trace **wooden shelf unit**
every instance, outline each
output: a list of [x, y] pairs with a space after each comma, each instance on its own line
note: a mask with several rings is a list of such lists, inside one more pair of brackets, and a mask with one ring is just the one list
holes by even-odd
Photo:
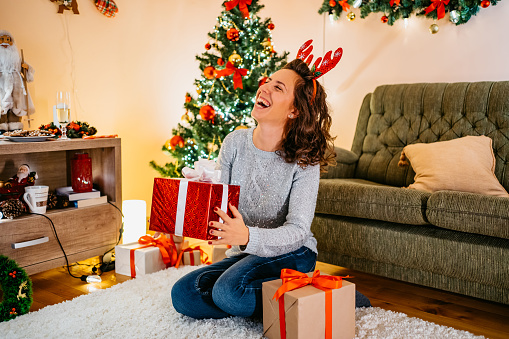
[[[92, 160], [93, 183], [109, 201], [120, 209], [122, 200], [121, 191], [121, 139], [104, 139], [34, 142], [20, 142], [0, 141], [0, 179], [5, 181], [16, 173], [19, 166], [25, 163], [29, 165], [31, 171], [37, 172], [38, 178], [35, 185], [48, 185], [51, 191], [58, 187], [71, 186], [70, 162], [75, 153], [82, 152], [88, 153]], [[46, 214], [53, 222], [56, 232], [70, 263], [100, 255], [115, 246], [118, 239], [121, 222], [121, 214], [115, 207], [108, 204], [86, 207], [48, 210]], [[30, 274], [36, 273], [67, 264], [49, 220], [41, 216], [28, 214], [12, 219], [0, 219], [0, 253], [14, 260]], [[42, 238], [42, 243], [31, 246], [14, 249], [12, 245]]]

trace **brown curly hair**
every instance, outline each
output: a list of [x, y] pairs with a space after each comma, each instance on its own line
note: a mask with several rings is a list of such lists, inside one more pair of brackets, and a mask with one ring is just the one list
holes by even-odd
[[334, 144], [334, 138], [330, 134], [330, 129], [332, 122], [324, 88], [316, 80], [316, 95], [313, 102], [311, 102], [314, 90], [313, 77], [309, 68], [305, 62], [299, 59], [295, 59], [284, 66], [283, 69], [287, 69], [295, 71], [299, 76], [295, 84], [293, 105], [298, 114], [295, 119], [288, 119], [284, 127], [281, 145], [281, 150], [277, 152], [287, 163], [296, 162], [303, 168], [312, 165], [320, 164], [321, 171], [325, 172], [328, 165], [333, 164], [335, 159]]

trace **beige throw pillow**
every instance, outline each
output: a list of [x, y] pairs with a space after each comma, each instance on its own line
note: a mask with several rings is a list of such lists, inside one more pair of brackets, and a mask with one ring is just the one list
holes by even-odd
[[411, 144], [403, 148], [400, 165], [408, 165], [407, 158], [415, 172], [414, 183], [407, 188], [411, 188], [431, 192], [442, 190], [460, 191], [504, 197], [509, 197], [509, 195], [494, 174], [495, 162], [492, 146], [492, 139], [485, 136], [468, 136], [443, 142]]

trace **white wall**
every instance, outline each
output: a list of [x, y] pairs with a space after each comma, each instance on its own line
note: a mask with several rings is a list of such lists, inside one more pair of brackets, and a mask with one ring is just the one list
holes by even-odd
[[[55, 91], [65, 89], [74, 89], [77, 118], [95, 125], [101, 134], [119, 134], [122, 142], [123, 199], [145, 199], [150, 206], [153, 178], [158, 174], [147, 165], [151, 159], [163, 164], [170, 159], [160, 151], [184, 112], [182, 106], [186, 90], [194, 93], [193, 81], [201, 75], [194, 55], [203, 53], [208, 31], [212, 30], [221, 11], [221, 0], [162, 0], [138, 1], [116, 0], [119, 10], [116, 18], [108, 18], [97, 11], [92, 0], [78, 0], [80, 15], [56, 14], [57, 6], [48, 0], [1, 0], [0, 28], [11, 32], [27, 60], [36, 70], [35, 81], [28, 86], [36, 107], [35, 126], [52, 121], [51, 110]], [[344, 47], [344, 56], [338, 67], [323, 78], [334, 113], [333, 133], [338, 136], [336, 145], [350, 148], [359, 108], [365, 94], [380, 84], [410, 82], [438, 82], [496, 80], [509, 80], [509, 68], [505, 65], [509, 57], [509, 49], [505, 35], [509, 30], [509, 4], [503, 2], [485, 9], [466, 24], [457, 27], [443, 19], [438, 22], [441, 32], [432, 36], [428, 31], [431, 20], [412, 17], [406, 29], [400, 21], [392, 27], [381, 24], [377, 13], [363, 20], [355, 9], [358, 18], [349, 23], [344, 15], [334, 23], [316, 13], [322, 1], [262, 0], [266, 7], [260, 14], [262, 18], [271, 17], [276, 27], [272, 34], [276, 51], [288, 50], [293, 58], [299, 46], [309, 38], [315, 39], [315, 51], [323, 51], [324, 41], [326, 50]]]

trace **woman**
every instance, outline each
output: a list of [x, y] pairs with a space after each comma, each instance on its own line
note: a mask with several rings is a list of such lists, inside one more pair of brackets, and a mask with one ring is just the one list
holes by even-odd
[[[298, 58], [273, 74], [258, 90], [252, 116], [258, 123], [257, 128], [234, 131], [225, 138], [220, 151], [219, 162], [222, 183], [241, 185], [239, 209], [229, 205], [234, 217], [230, 218], [224, 211], [216, 210], [217, 215], [224, 220], [224, 225], [212, 221], [211, 226], [222, 230], [210, 230], [211, 234], [221, 238], [208, 243], [236, 245], [227, 252], [228, 258], [221, 261], [194, 271], [181, 278], [174, 286], [171, 293], [173, 305], [178, 312], [198, 319], [234, 316], [262, 318], [262, 283], [279, 278], [281, 269], [288, 268], [304, 272], [314, 271], [317, 253], [316, 241], [309, 229], [314, 216], [321, 167], [326, 166], [334, 157], [330, 151], [333, 146], [333, 139], [329, 133], [331, 122], [324, 90], [304, 62]], [[359, 293], [356, 298], [357, 306], [370, 306], [369, 300]]]

